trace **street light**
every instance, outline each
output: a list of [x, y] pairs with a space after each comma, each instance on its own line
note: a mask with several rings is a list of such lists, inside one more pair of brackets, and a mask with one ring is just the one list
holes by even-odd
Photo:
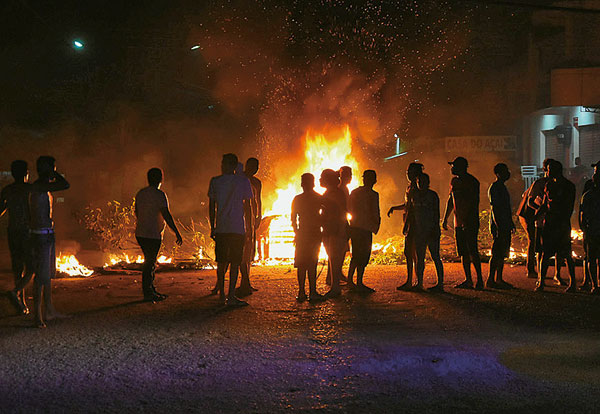
[[72, 45], [74, 49], [81, 50], [85, 47], [85, 43], [84, 45], [83, 41], [77, 39], [72, 41]]

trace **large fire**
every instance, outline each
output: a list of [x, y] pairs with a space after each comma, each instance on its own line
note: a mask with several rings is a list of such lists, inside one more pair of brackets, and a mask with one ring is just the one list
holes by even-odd
[[[299, 166], [295, 171], [291, 170], [291, 174], [276, 191], [270, 207], [264, 216], [276, 216], [269, 225], [268, 240], [264, 241], [268, 244], [268, 264], [276, 264], [283, 260], [294, 258], [294, 247], [293, 243], [294, 235], [291, 225], [291, 204], [295, 196], [301, 193], [300, 178], [303, 173], [311, 173], [315, 176], [316, 184], [315, 190], [321, 194], [326, 190], [319, 186], [318, 182], [321, 172], [327, 168], [337, 170], [343, 166], [351, 166], [353, 173], [353, 179], [349, 186], [350, 189], [357, 188], [358, 163], [352, 151], [352, 138], [349, 125], [341, 128], [324, 133], [316, 133], [309, 130], [304, 137], [304, 160], [299, 162]], [[322, 246], [320, 254], [321, 258], [327, 257]], [[261, 251], [267, 251], [264, 247]]]

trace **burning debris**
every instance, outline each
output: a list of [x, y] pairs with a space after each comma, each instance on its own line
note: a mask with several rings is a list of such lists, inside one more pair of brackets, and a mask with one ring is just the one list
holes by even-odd
[[56, 260], [56, 269], [57, 273], [61, 276], [70, 277], [88, 277], [94, 275], [94, 270], [90, 269], [83, 265], [79, 263], [78, 259], [73, 255], [67, 255], [59, 254]]

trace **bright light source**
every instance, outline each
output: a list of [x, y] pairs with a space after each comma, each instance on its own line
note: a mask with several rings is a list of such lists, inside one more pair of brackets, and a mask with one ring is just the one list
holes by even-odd
[[72, 43], [74, 48], [79, 49], [83, 49], [85, 45], [84, 44], [82, 41], [78, 40], [74, 40]]
[[199, 45], [195, 45], [190, 48], [192, 50], [196, 50], [200, 48], [200, 47]]

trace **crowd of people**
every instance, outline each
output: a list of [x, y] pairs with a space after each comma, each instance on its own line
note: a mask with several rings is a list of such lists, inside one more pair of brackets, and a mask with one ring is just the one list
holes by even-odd
[[[407, 279], [397, 290], [423, 291], [427, 249], [435, 266], [438, 282], [426, 289], [433, 292], [444, 292], [444, 268], [440, 255], [441, 228], [446, 230], [452, 214], [456, 247], [466, 279], [454, 287], [464, 289], [509, 289], [513, 286], [503, 279], [504, 263], [510, 252], [512, 235], [515, 231], [510, 195], [505, 184], [510, 177], [509, 169], [505, 163], [497, 163], [492, 170], [497, 179], [489, 186], [488, 195], [491, 206], [490, 230], [493, 240], [488, 276], [484, 282], [478, 244], [480, 183], [468, 170], [468, 161], [462, 156], [450, 162], [452, 177], [444, 214], [440, 217], [440, 198], [430, 187], [430, 178], [421, 163], [411, 162], [407, 169], [408, 185], [403, 203], [389, 208], [387, 217], [402, 210]], [[374, 189], [378, 177], [374, 170], [365, 170], [362, 175], [362, 185], [350, 192], [348, 186], [352, 180], [351, 167], [343, 167], [338, 171], [326, 169], [320, 173], [319, 185], [326, 190], [322, 195], [315, 192], [315, 176], [307, 172], [300, 177], [303, 192], [294, 198], [291, 207], [291, 222], [295, 235], [295, 266], [297, 270], [298, 289], [297, 300], [317, 302], [341, 296], [343, 283], [351, 290], [366, 293], [375, 291], [364, 283], [364, 273], [370, 259], [373, 235], [378, 233], [381, 222], [379, 195]], [[14, 182], [2, 189], [0, 197], [0, 215], [9, 212], [8, 236], [15, 286], [7, 295], [21, 314], [29, 313], [23, 289], [34, 279], [34, 320], [37, 327], [45, 327], [47, 320], [63, 316], [52, 305], [51, 282], [55, 272], [55, 239], [52, 215], [53, 193], [69, 189], [69, 183], [56, 169], [54, 157], [42, 156], [37, 161], [38, 180], [28, 183], [29, 170], [26, 161], [15, 160], [10, 167]], [[249, 158], [244, 167], [234, 153], [222, 155], [221, 175], [211, 178], [209, 186], [209, 218], [217, 265], [217, 281], [212, 293], [226, 306], [244, 306], [249, 303], [241, 299], [256, 290], [251, 283], [251, 264], [256, 254], [256, 234], [262, 219], [261, 182], [256, 176], [259, 166], [257, 158]], [[543, 164], [544, 176], [535, 181], [525, 192], [517, 209], [517, 215], [528, 236], [527, 276], [537, 278], [536, 291], [543, 291], [551, 257], [555, 258], [555, 282], [568, 286], [566, 292], [576, 292], [575, 266], [571, 252], [571, 219], [577, 196], [576, 186], [564, 176], [562, 163], [548, 158]], [[135, 197], [136, 239], [143, 253], [142, 290], [145, 302], [160, 302], [168, 296], [157, 291], [154, 282], [156, 262], [166, 225], [172, 230], [179, 245], [184, 241], [170, 212], [167, 195], [160, 189], [164, 175], [159, 168], [151, 168], [147, 173], [148, 186], [140, 190]], [[594, 164], [594, 177], [585, 183], [579, 203], [579, 224], [584, 236], [584, 279], [581, 289], [597, 294], [600, 256], [600, 188], [599, 163]], [[317, 291], [317, 273], [321, 244], [325, 248], [328, 258], [326, 282], [330, 289], [323, 295]], [[568, 284], [559, 276], [564, 261], [570, 277]], [[343, 265], [348, 252], [351, 256], [347, 278], [343, 272]], [[229, 286], [225, 290], [225, 276], [229, 271]], [[471, 268], [475, 271], [476, 279], [474, 283]], [[242, 280], [237, 288], [238, 273]]]

